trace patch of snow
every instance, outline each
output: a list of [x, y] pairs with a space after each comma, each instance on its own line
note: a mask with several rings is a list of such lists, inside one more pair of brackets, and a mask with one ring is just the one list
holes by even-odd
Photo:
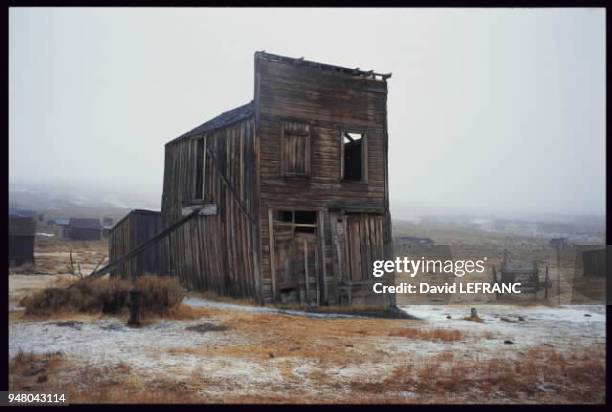
[[[399, 307], [404, 311], [423, 320], [424, 326], [455, 329], [465, 333], [470, 342], [469, 348], [476, 351], [496, 348], [500, 350], [509, 348], [502, 343], [507, 339], [513, 342], [513, 351], [532, 345], [546, 345], [562, 350], [572, 350], [576, 339], [580, 339], [581, 345], [605, 343], [605, 305], [568, 305], [557, 307], [535, 306], [488, 305], [472, 306], [454, 306], [412, 305]], [[482, 323], [469, 321], [462, 319], [469, 316], [471, 307], [476, 308]], [[437, 344], [452, 347], [454, 342]], [[485, 334], [492, 337], [484, 338]], [[450, 315], [451, 319], [446, 318]]]

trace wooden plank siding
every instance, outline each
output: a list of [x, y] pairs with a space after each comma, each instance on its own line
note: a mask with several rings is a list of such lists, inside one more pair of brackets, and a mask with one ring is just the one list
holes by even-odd
[[35, 263], [34, 253], [36, 226], [36, 220], [32, 217], [13, 216], [9, 215], [9, 267], [18, 266], [27, 263]]
[[[109, 261], [112, 262], [160, 232], [163, 228], [160, 212], [140, 209], [135, 209], [114, 225], [109, 234]], [[117, 267], [111, 274], [123, 277], [134, 277], [146, 274], [166, 274], [166, 250], [162, 242], [145, 250]]]
[[[182, 207], [196, 202], [196, 183], [199, 174], [196, 167], [198, 140], [203, 139], [207, 154], [204, 161], [199, 162], [204, 165], [202, 202], [216, 204], [217, 213], [209, 216], [198, 216], [170, 235], [165, 243], [168, 250], [170, 272], [178, 277], [189, 289], [202, 291], [210, 290], [222, 295], [237, 297], [257, 297], [255, 258], [253, 251], [258, 249], [254, 244], [254, 228], [240, 207], [239, 201], [253, 217], [256, 213], [255, 184], [254, 120], [250, 118], [225, 127], [166, 145], [166, 161], [164, 173], [164, 193], [162, 199], [162, 213], [165, 226], [180, 220]], [[227, 187], [218, 173], [222, 174], [233, 188], [233, 193]]]
[[[274, 244], [270, 234], [269, 209], [292, 208], [296, 210], [317, 209], [324, 218], [321, 226], [323, 266], [326, 270], [321, 288], [328, 303], [338, 302], [337, 282], [347, 277], [336, 270], [358, 272], [348, 275], [362, 278], [371, 268], [333, 262], [346, 257], [338, 257], [332, 237], [328, 211], [371, 210], [382, 218], [377, 227], [378, 245], [370, 245], [369, 236], [351, 238], [350, 242], [358, 242], [352, 247], [368, 249], [366, 265], [371, 265], [372, 255], [369, 250], [374, 247], [377, 251], [376, 256], [389, 255], [382, 252], [390, 248], [391, 236], [387, 189], [386, 82], [320, 70], [316, 68], [267, 60], [255, 57], [255, 105], [260, 205], [259, 222], [261, 241], [262, 277], [267, 300], [271, 300], [272, 273], [270, 245]], [[283, 163], [286, 153], [282, 153], [284, 129], [286, 123], [309, 130], [310, 161], [308, 177], [285, 175]], [[366, 178], [360, 182], [342, 180], [342, 133], [346, 131], [364, 133], [366, 141]], [[385, 282], [394, 283], [393, 277], [389, 276]]]

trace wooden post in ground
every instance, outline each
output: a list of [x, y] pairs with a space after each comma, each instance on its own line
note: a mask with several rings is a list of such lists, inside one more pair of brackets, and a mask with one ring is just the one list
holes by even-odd
[[133, 327], [137, 327], [141, 325], [141, 313], [142, 293], [136, 289], [132, 289], [129, 293], [129, 302], [130, 316], [127, 325]]

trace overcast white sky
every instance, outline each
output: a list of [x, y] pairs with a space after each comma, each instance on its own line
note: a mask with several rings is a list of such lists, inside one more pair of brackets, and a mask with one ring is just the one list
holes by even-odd
[[164, 143], [220, 113], [253, 99], [253, 53], [258, 50], [351, 67], [391, 73], [388, 104], [391, 209], [448, 209], [570, 213], [605, 213], [605, 11], [601, 9], [81, 9], [12, 8], [9, 12], [9, 174], [11, 181], [55, 182], [133, 190], [161, 198]]

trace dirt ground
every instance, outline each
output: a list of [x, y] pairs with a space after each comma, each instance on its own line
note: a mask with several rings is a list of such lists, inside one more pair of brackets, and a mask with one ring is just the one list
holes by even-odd
[[[605, 390], [605, 305], [564, 305], [560, 306], [495, 304], [467, 305], [409, 305], [403, 300], [400, 307], [420, 320], [371, 319], [352, 316], [330, 316], [280, 311], [274, 308], [214, 301], [193, 295], [184, 301], [184, 316], [177, 319], [158, 319], [140, 328], [128, 328], [124, 317], [80, 314], [61, 314], [47, 319], [25, 316], [18, 302], [25, 294], [52, 285], [65, 285], [77, 278], [62, 271], [66, 264], [66, 245], [57, 244], [37, 252], [50, 275], [10, 274], [10, 308], [9, 345], [11, 390], [22, 390], [66, 393], [70, 402], [269, 403], [603, 403]], [[84, 267], [94, 268], [104, 251], [100, 245], [71, 245]], [[477, 309], [481, 322], [465, 321], [473, 305]]]

